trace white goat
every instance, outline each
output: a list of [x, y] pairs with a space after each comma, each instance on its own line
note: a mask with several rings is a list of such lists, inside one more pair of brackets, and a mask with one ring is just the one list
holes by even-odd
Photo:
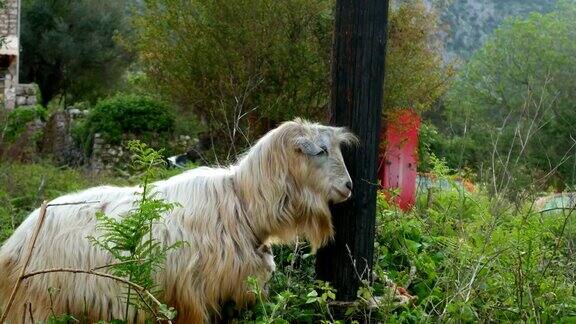
[[[253, 302], [254, 296], [247, 291], [246, 278], [255, 275], [263, 285], [269, 278], [274, 262], [258, 247], [272, 241], [287, 242], [299, 235], [306, 237], [315, 250], [332, 238], [334, 234], [328, 202], [339, 203], [351, 196], [352, 183], [341, 154], [340, 145], [356, 141], [356, 137], [343, 128], [325, 126], [297, 119], [285, 123], [262, 137], [236, 164], [226, 168], [198, 168], [154, 184], [155, 190], [168, 201], [181, 205], [165, 215], [162, 221], [154, 226], [154, 236], [167, 245], [181, 240], [189, 243], [169, 253], [164, 267], [157, 275], [156, 281], [163, 292], [161, 299], [178, 310], [177, 320], [181, 323], [203, 323], [219, 312], [221, 304], [232, 299], [238, 306]], [[88, 269], [112, 263], [112, 256], [90, 244], [86, 237], [99, 235], [95, 213], [100, 210], [113, 217], [122, 217], [133, 207], [139, 188], [102, 186], [57, 198], [51, 204], [85, 201], [99, 201], [95, 204], [57, 206], [49, 208], [27, 272], [58, 267]], [[22, 306], [27, 301], [31, 302], [35, 320], [45, 320], [53, 307], [54, 312], [88, 316], [89, 320], [123, 318], [125, 307], [121, 284], [112, 280], [84, 274], [50, 273], [28, 278], [17, 294], [14, 305]], [[37, 210], [30, 214], [0, 250], [0, 300], [6, 302], [23, 263], [23, 253], [39, 214]], [[130, 321], [143, 322], [144, 313], [132, 310]], [[17, 323], [22, 313], [12, 311], [8, 323]], [[50, 286], [60, 289], [51, 302], [47, 291]]]

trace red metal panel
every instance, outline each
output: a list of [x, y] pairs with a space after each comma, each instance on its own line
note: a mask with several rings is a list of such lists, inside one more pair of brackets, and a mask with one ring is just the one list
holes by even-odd
[[416, 198], [416, 185], [418, 156], [417, 152], [418, 144], [418, 135], [420, 123], [420, 119], [417, 113], [410, 109], [406, 109], [393, 114], [387, 120], [383, 144], [381, 147], [381, 152], [379, 174], [379, 178], [384, 189], [399, 189], [399, 194], [395, 198], [395, 202], [401, 209], [406, 211], [411, 209], [415, 202]]

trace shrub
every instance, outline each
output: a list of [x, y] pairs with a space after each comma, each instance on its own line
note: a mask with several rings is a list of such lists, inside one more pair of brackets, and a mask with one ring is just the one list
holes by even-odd
[[148, 97], [133, 95], [117, 95], [117, 96], [100, 101], [96, 105], [90, 112], [86, 119], [78, 123], [73, 131], [75, 139], [84, 147], [85, 151], [89, 153], [92, 146], [94, 134], [99, 133], [109, 144], [120, 144], [125, 135], [136, 137], [140, 138], [148, 142], [159, 141], [165, 143], [173, 133], [175, 121], [167, 105]]
[[[222, 3], [208, 0], [193, 1], [146, 1], [146, 8], [138, 12], [133, 21], [136, 32], [131, 42], [139, 54], [146, 77], [141, 79], [148, 89], [174, 102], [184, 112], [192, 112], [208, 125], [209, 131], [218, 136], [217, 146], [230, 155], [236, 146], [245, 146], [277, 123], [297, 116], [324, 121], [328, 117], [330, 66], [333, 26], [333, 0], [306, 1], [302, 0], [275, 1], [271, 0], [230, 0]], [[451, 66], [443, 64], [439, 42], [429, 42], [439, 31], [438, 19], [434, 12], [428, 10], [422, 0], [409, 0], [391, 8], [387, 48], [384, 108], [415, 108], [423, 110], [430, 107], [444, 92], [451, 74]]]
[[[228, 141], [221, 143], [228, 148], [230, 143], [246, 145], [245, 139], [257, 137], [262, 130], [254, 126], [264, 125], [273, 126], [275, 122], [302, 116], [321, 118], [325, 112], [328, 101], [329, 58], [331, 38], [331, 0], [312, 1], [294, 0], [284, 1], [262, 0], [253, 1], [237, 0], [218, 2], [207, 0], [178, 2], [147, 0], [145, 9], [138, 11], [133, 20], [136, 33], [132, 43], [137, 50], [146, 74], [149, 88], [172, 100], [181, 107], [183, 112], [190, 111], [207, 123], [210, 130]], [[251, 127], [246, 126], [249, 116]]]
[[46, 117], [46, 109], [39, 105], [28, 108], [22, 107], [16, 109], [12, 111], [7, 115], [6, 124], [4, 128], [3, 135], [3, 141], [9, 143], [14, 142], [26, 129], [26, 127], [29, 123], [38, 119], [43, 121]]
[[389, 14], [389, 18], [386, 51], [383, 107], [385, 112], [397, 109], [413, 108], [419, 111], [430, 109], [435, 102], [445, 93], [453, 74], [452, 64], [443, 63], [443, 50], [442, 43], [437, 39], [440, 32], [440, 23], [437, 12], [433, 9], [428, 8], [422, 0], [404, 0], [402, 1], [394, 1]]
[[415, 211], [404, 213], [386, 203], [383, 196], [379, 197], [378, 223], [376, 248], [377, 254], [375, 271], [383, 273], [419, 297], [414, 307], [400, 309], [384, 313], [392, 319], [414, 321], [431, 320], [437, 321], [482, 322], [520, 321], [549, 322], [573, 319], [576, 314], [576, 296], [573, 289], [575, 258], [573, 247], [576, 240], [576, 224], [571, 210], [553, 215], [542, 215], [534, 209], [532, 201], [528, 200], [521, 204], [513, 204], [497, 197], [489, 197], [484, 191], [469, 193], [454, 185], [453, 189], [435, 192], [431, 196], [419, 198]]
[[255, 306], [242, 312], [237, 316], [244, 323], [319, 323], [325, 320], [333, 320], [328, 304], [335, 299], [335, 291], [329, 284], [314, 279], [314, 271], [315, 257], [310, 254], [310, 247], [308, 243], [300, 241], [292, 246], [280, 246], [274, 247], [275, 260], [278, 269], [275, 273], [273, 278], [268, 284], [269, 295], [266, 299], [262, 294], [264, 287], [259, 287], [257, 281], [252, 278], [248, 278], [248, 283], [252, 291], [259, 297]]

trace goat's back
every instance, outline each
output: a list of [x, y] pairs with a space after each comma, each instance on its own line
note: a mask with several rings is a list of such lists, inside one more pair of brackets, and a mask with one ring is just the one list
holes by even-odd
[[[129, 210], [136, 196], [136, 188], [123, 188], [106, 186], [93, 188], [80, 192], [63, 196], [51, 201], [42, 227], [40, 231], [26, 272], [57, 268], [89, 269], [111, 263], [111, 256], [90, 244], [88, 236], [98, 236], [96, 215], [97, 211], [105, 211], [107, 215], [119, 215]], [[48, 310], [52, 307], [56, 313], [82, 314], [85, 310], [77, 309], [76, 305], [85, 304], [95, 308], [90, 311], [105, 318], [121, 314], [122, 310], [115, 305], [120, 305], [110, 293], [121, 289], [117, 283], [107, 279], [82, 274], [60, 273], [51, 273], [28, 278], [21, 287], [11, 310], [12, 316], [21, 316], [20, 307], [34, 295], [32, 308], [37, 316], [34, 320], [44, 320]], [[31, 213], [4, 244], [0, 250], [0, 301], [6, 303], [13, 286], [25, 261], [28, 245], [39, 217], [39, 208]], [[49, 298], [48, 288], [54, 288], [52, 306]], [[9, 317], [8, 323], [18, 322], [20, 317]], [[84, 303], [69, 303], [69, 300], [84, 300]], [[80, 204], [58, 205], [58, 204], [78, 203]]]
[[[154, 189], [160, 197], [179, 205], [154, 226], [154, 236], [167, 246], [179, 241], [189, 243], [167, 255], [166, 266], [156, 274], [155, 280], [164, 293], [163, 297], [168, 304], [176, 306], [179, 312], [178, 318], [195, 322], [206, 315], [209, 309], [217, 310], [221, 301], [231, 298], [243, 304], [246, 293], [245, 278], [251, 274], [265, 279], [270, 273], [266, 259], [255, 250], [251, 241], [253, 234], [244, 222], [230, 176], [233, 171], [229, 169], [199, 168], [153, 184]], [[140, 189], [136, 187], [107, 187], [92, 188], [78, 193], [63, 196], [52, 201], [50, 205], [77, 203], [81, 204], [54, 206], [48, 208], [43, 227], [39, 234], [27, 272], [53, 268], [73, 268], [86, 270], [112, 263], [113, 259], [110, 254], [92, 245], [87, 236], [99, 237], [96, 214], [99, 210], [112, 217], [121, 217], [135, 207]], [[27, 301], [31, 301], [35, 320], [44, 320], [53, 310], [57, 314], [87, 314], [89, 321], [124, 318], [123, 287], [115, 281], [86, 274], [50, 273], [29, 278], [18, 292], [8, 323], [18, 322], [22, 313], [17, 309]], [[0, 251], [0, 302], [6, 302], [24, 261], [25, 250], [39, 216], [39, 210], [34, 210], [5, 243]], [[144, 314], [132, 312], [128, 322], [142, 322]], [[50, 302], [48, 291], [49, 287], [59, 288]]]

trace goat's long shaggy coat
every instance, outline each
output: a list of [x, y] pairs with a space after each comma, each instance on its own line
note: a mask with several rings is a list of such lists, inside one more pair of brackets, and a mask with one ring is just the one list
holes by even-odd
[[[169, 253], [165, 266], [157, 275], [157, 282], [163, 291], [162, 300], [177, 309], [179, 323], [201, 323], [207, 321], [211, 313], [217, 313], [222, 302], [231, 300], [240, 305], [249, 303], [253, 297], [247, 292], [246, 281], [247, 276], [256, 276], [263, 284], [270, 276], [270, 261], [256, 247], [273, 239], [285, 242], [299, 235], [305, 236], [316, 250], [334, 235], [328, 204], [330, 200], [338, 202], [346, 199], [350, 192], [342, 188], [351, 188], [350, 178], [343, 163], [339, 147], [340, 143], [353, 141], [355, 137], [343, 129], [324, 126], [297, 120], [283, 124], [260, 139], [237, 164], [227, 168], [199, 168], [154, 184], [155, 190], [167, 200], [181, 205], [165, 215], [161, 223], [154, 225], [154, 236], [166, 244], [182, 241], [189, 243]], [[51, 204], [87, 201], [100, 201], [96, 204], [57, 206], [49, 208], [27, 272], [58, 267], [89, 269], [114, 262], [110, 255], [95, 247], [87, 240], [88, 236], [99, 236], [95, 213], [100, 210], [111, 216], [122, 217], [133, 207], [139, 188], [102, 186], [54, 199]], [[7, 323], [18, 323], [21, 318], [21, 307], [26, 302], [31, 302], [35, 320], [45, 320], [49, 315], [52, 307], [55, 313], [66, 313], [80, 316], [87, 315], [89, 320], [123, 318], [125, 306], [122, 296], [123, 287], [113, 280], [83, 274], [51, 273], [28, 278], [18, 292]], [[24, 261], [24, 252], [39, 214], [37, 210], [32, 212], [0, 250], [0, 301], [6, 302]], [[132, 311], [129, 321], [142, 322], [144, 314]], [[50, 303], [48, 291], [49, 286], [59, 289]]]

